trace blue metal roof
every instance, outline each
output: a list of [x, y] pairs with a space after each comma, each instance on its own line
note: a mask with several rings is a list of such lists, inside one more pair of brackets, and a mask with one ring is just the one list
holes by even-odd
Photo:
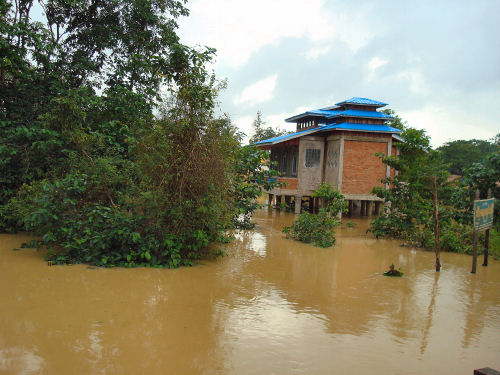
[[350, 110], [340, 111], [329, 111], [332, 112], [338, 112], [333, 115], [328, 116], [328, 118], [331, 118], [343, 116], [361, 117], [368, 118], [374, 118], [389, 119], [393, 118], [393, 117], [384, 113], [375, 111], [368, 111], [358, 110], [348, 109]]
[[336, 129], [341, 130], [345, 130], [375, 132], [398, 133], [402, 133], [402, 130], [383, 124], [384, 125], [378, 124], [367, 124], [349, 123], [346, 122], [338, 124], [333, 124], [317, 128], [322, 131]]
[[341, 112], [342, 111], [335, 111], [318, 109], [316, 110], [311, 110], [298, 115], [293, 116], [289, 118], [285, 119], [285, 122], [293, 122], [298, 119], [301, 118], [309, 116], [318, 116], [325, 117], [332, 116]]
[[399, 129], [391, 127], [386, 125], [376, 124], [368, 124], [346, 123], [342, 123], [340, 124], [334, 124], [323, 126], [294, 133], [276, 137], [257, 142], [253, 145], [263, 145], [279, 143], [291, 139], [314, 133], [331, 130], [340, 130], [359, 131], [374, 132], [397, 133], [403, 132]]
[[405, 139], [399, 135], [395, 134], [393, 134], [392, 137], [397, 140], [401, 142], [402, 142], [406, 143]]
[[384, 118], [389, 119], [393, 117], [375, 110], [371, 111], [365, 111], [349, 109], [350, 110], [338, 110], [338, 106], [344, 104], [352, 104], [369, 105], [375, 108], [381, 107], [388, 104], [370, 99], [355, 97], [336, 104], [336, 106], [328, 107], [322, 109], [310, 110], [301, 114], [285, 119], [286, 122], [294, 122], [301, 118], [312, 116], [319, 116], [327, 118], [331, 118], [339, 116], [348, 116], [370, 118]]
[[312, 129], [305, 130], [298, 132], [294, 133], [275, 137], [261, 141], [255, 143], [254, 145], [262, 145], [271, 143], [271, 144], [276, 142], [279, 141], [281, 142], [286, 140], [291, 139], [305, 135], [308, 133], [312, 133], [317, 132], [319, 128], [314, 128]]
[[366, 98], [354, 97], [353, 98], [337, 103], [336, 104], [336, 105], [349, 104], [353, 104], [370, 105], [380, 107], [388, 105], [385, 103]]

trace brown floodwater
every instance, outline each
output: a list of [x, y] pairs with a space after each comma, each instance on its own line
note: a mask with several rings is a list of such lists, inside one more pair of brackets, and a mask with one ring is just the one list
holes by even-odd
[[[294, 218], [292, 214], [262, 211], [256, 215], [257, 229], [237, 234], [235, 240], [225, 247], [226, 256], [213, 261], [205, 261], [194, 267], [177, 269], [101, 269], [84, 265], [48, 266], [43, 253], [30, 249], [11, 251], [30, 238], [20, 235], [0, 235], [0, 374], [463, 374], [471, 375], [474, 368], [489, 367], [500, 369], [500, 262], [492, 260], [487, 268], [478, 266], [478, 274], [470, 275], [471, 257], [448, 253], [442, 254], [443, 271], [435, 274], [433, 253], [400, 247], [397, 241], [375, 239], [366, 233], [367, 219], [351, 219], [357, 227], [337, 229], [337, 243], [333, 248], [323, 249], [285, 239], [280, 230]], [[380, 275], [392, 263], [403, 270], [404, 278], [391, 278]]]

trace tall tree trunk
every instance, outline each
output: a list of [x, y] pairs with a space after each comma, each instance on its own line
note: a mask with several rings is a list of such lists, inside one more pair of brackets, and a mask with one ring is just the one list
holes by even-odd
[[439, 227], [438, 206], [437, 185], [437, 181], [436, 177], [433, 177], [433, 185], [434, 207], [434, 221], [435, 243], [435, 249], [436, 261], [435, 265], [436, 269], [436, 272], [439, 272], [441, 267], [440, 258], [439, 234]]

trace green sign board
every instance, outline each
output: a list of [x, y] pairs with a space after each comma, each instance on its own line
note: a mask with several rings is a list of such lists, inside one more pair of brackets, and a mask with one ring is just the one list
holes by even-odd
[[492, 199], [478, 200], [474, 201], [474, 230], [484, 230], [489, 228], [493, 226], [494, 202], [494, 198], [490, 198]]

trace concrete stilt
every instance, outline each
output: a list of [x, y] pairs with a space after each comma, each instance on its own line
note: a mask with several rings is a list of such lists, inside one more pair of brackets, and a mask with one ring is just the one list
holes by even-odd
[[273, 199], [273, 194], [268, 194], [268, 204], [271, 208], [272, 207]]
[[352, 216], [354, 209], [354, 204], [353, 200], [349, 200], [348, 203], [348, 213], [351, 217]]
[[361, 202], [360, 215], [361, 216], [365, 216], [366, 214], [366, 201], [359, 201]]
[[379, 216], [380, 214], [380, 212], [381, 202], [375, 202], [375, 215]]
[[314, 199], [313, 197], [309, 197], [309, 211], [312, 213], [314, 213]]
[[289, 211], [291, 206], [291, 196], [287, 195], [285, 197], [286, 211]]
[[295, 207], [295, 211], [294, 209], [295, 214], [300, 214], [301, 212], [302, 201], [302, 197], [300, 196], [296, 196], [294, 197]]
[[372, 201], [367, 201], [366, 204], [366, 214], [367, 216], [371, 216], [372, 214], [372, 209], [373, 209], [372, 205]]
[[280, 210], [281, 209], [282, 197], [281, 195], [276, 195], [276, 201], [275, 205], [276, 209]]

